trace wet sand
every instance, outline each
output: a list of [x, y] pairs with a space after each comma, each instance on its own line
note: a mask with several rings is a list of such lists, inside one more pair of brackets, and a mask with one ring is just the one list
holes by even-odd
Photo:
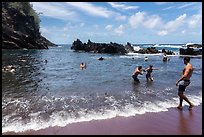
[[20, 133], [15, 133], [11, 132], [2, 134], [5, 135], [10, 135], [14, 134], [23, 135], [202, 135], [202, 105], [194, 107], [191, 111], [188, 110], [188, 106], [184, 106], [182, 111], [176, 108], [172, 108], [165, 112], [153, 113], [147, 113], [142, 115], [138, 115], [130, 117], [119, 117], [103, 120], [95, 120], [87, 122], [82, 122], [70, 124], [64, 127], [51, 127], [43, 129], [36, 131], [28, 131]]

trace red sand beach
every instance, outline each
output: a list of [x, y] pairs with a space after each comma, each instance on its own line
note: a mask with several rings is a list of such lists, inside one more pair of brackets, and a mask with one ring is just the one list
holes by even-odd
[[195, 107], [190, 111], [188, 110], [188, 106], [184, 106], [182, 111], [176, 108], [172, 108], [165, 112], [153, 113], [147, 113], [142, 115], [138, 115], [130, 117], [118, 117], [110, 119], [102, 120], [95, 120], [87, 122], [82, 122], [70, 124], [64, 127], [52, 127], [35, 131], [28, 131], [20, 133], [15, 133], [11, 132], [2, 134], [5, 135], [10, 135], [14, 134], [23, 135], [202, 135], [202, 105]]

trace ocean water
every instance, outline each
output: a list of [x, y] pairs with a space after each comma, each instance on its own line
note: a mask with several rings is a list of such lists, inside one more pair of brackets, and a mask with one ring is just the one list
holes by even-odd
[[[162, 54], [141, 54], [131, 53], [123, 55], [100, 54], [81, 52], [75, 52], [69, 48], [72, 45], [61, 45], [58, 47], [51, 47], [47, 50], [2, 50], [2, 66], [14, 65], [16, 69], [14, 72], [2, 72], [2, 133], [10, 131], [20, 132], [32, 129], [37, 130], [52, 126], [64, 126], [70, 123], [112, 118], [118, 116], [127, 116], [141, 115], [148, 112], [153, 112], [157, 113], [163, 111], [167, 111], [169, 108], [177, 106], [179, 101], [177, 94], [177, 87], [175, 84], [180, 77], [184, 66], [183, 61], [183, 56], [178, 55], [178, 51], [180, 45], [164, 45], [156, 48], [163, 48], [173, 50], [177, 53], [176, 55], [170, 55], [170, 61], [166, 62], [162, 62]], [[200, 56], [191, 56], [191, 63], [194, 67], [194, 71], [191, 79], [191, 83], [185, 93], [196, 107], [202, 103], [202, 55]], [[140, 64], [144, 69], [151, 64], [160, 70], [154, 70], [152, 74], [154, 78], [154, 82], [146, 82], [145, 74], [139, 75], [140, 83], [135, 83], [131, 76], [135, 68]], [[87, 63], [87, 68], [82, 71], [79, 67], [81, 62]], [[106, 59], [102, 61], [97, 60], [102, 56]], [[144, 56], [148, 56], [148, 61], [144, 61]], [[188, 105], [184, 100], [183, 105]], [[44, 60], [48, 60], [47, 64]]]

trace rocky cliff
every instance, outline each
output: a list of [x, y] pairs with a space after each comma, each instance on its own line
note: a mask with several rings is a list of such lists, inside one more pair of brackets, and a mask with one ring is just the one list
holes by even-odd
[[39, 23], [40, 21], [38, 15], [33, 9], [29, 2], [2, 2], [2, 49], [19, 49], [23, 48], [30, 49], [48, 49], [49, 46], [56, 46], [56, 45], [48, 40], [40, 34], [39, 29]]

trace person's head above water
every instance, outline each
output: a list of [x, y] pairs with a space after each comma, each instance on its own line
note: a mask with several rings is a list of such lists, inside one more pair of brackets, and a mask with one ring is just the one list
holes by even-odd
[[142, 68], [142, 66], [138, 66], [138, 70], [141, 70]]

